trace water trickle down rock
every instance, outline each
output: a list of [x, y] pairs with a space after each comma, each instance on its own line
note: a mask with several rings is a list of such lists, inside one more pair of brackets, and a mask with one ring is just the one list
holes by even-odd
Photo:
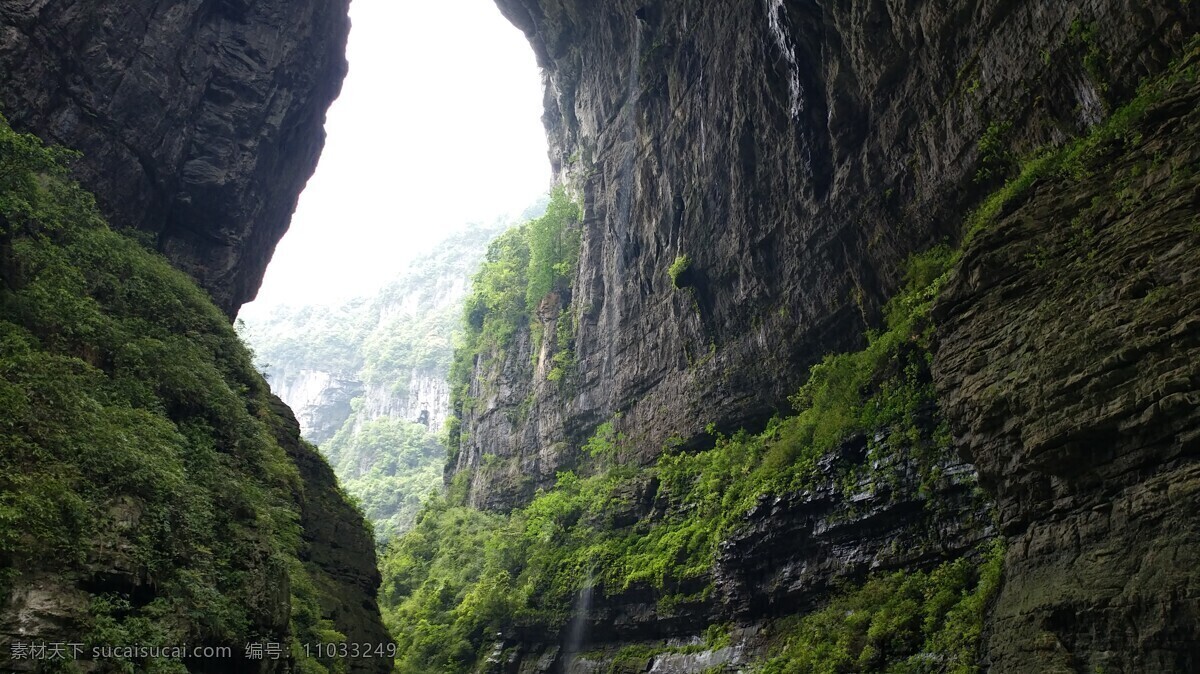
[[[1012, 122], [1006, 143], [1016, 155], [1085, 129], [1074, 85], [1088, 73], [1070, 27], [1078, 22], [1094, 26], [1089, 35], [1109, 53], [1138, 55], [1111, 59], [1104, 98], [1128, 95], [1145, 73], [1162, 69], [1200, 21], [1194, 4], [1186, 8], [1161, 0], [1132, 15], [1121, 0], [1102, 0], [1089, 4], [991, 0], [953, 10], [927, 3], [900, 17], [888, 3], [757, 2], [681, 2], [497, 0], [502, 10], [528, 37], [547, 79], [546, 120], [554, 166], [560, 175], [573, 176], [586, 211], [579, 269], [569, 310], [576, 325], [577, 374], [568, 393], [534, 380], [521, 334], [496, 372], [488, 404], [462, 420], [469, 436], [458, 465], [478, 466], [484, 453], [496, 454], [507, 467], [474, 479], [472, 501], [507, 508], [518, 505], [570, 463], [570, 453], [552, 448], [582, 444], [596, 426], [621, 410], [625, 427], [639, 436], [637, 461], [654, 462], [668, 437], [701, 438], [710, 421], [722, 429], [760, 425], [781, 409], [823, 354], [859, 347], [866, 328], [879, 322], [881, 304], [898, 289], [908, 255], [958, 233], [963, 216], [991, 186], [977, 183], [979, 140], [996, 120]], [[690, 254], [695, 283], [687, 292], [674, 287], [666, 270], [683, 253]], [[640, 90], [631, 106], [629, 89], [635, 69]], [[628, 167], [630, 128], [635, 135], [634, 165]]]
[[800, 81], [799, 68], [792, 39], [784, 30], [785, 14], [784, 0], [763, 0], [769, 27], [777, 47], [788, 66], [790, 99], [790, 111], [792, 119], [798, 119], [803, 111], [803, 100], [804, 92]]

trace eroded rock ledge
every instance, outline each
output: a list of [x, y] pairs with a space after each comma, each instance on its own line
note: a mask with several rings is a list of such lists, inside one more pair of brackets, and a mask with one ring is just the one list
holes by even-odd
[[1048, 177], [971, 245], [940, 301], [942, 343], [934, 368], [944, 408], [986, 487], [996, 496], [1003, 531], [1009, 541], [1005, 586], [997, 601], [987, 653], [993, 671], [1193, 671], [1200, 667], [1200, 365], [1200, 142], [1200, 85], [1193, 81], [1173, 89], [1145, 113], [1145, 123], [1103, 146], [1093, 164], [1075, 178]]

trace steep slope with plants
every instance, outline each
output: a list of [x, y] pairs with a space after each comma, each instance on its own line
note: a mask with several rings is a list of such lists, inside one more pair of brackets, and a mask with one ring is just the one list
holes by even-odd
[[465, 309], [468, 338], [454, 368], [456, 418], [446, 498], [430, 504], [384, 560], [383, 614], [400, 643], [400, 671], [610, 672], [805, 671], [1190, 671], [1200, 665], [1195, 574], [1200, 514], [1192, 505], [1197, 442], [1197, 219], [1195, 151], [1200, 12], [1192, 2], [972, 2], [950, 8], [938, 3], [665, 2], [500, 0], [501, 8], [528, 34], [548, 78], [546, 123], [564, 190], [552, 220], [512, 232], [493, 245]]
[[[398, 641], [399, 671], [506, 671], [504, 662], [523, 671], [644, 671], [652, 665], [685, 672], [765, 661], [769, 671], [790, 672], [797, 662], [830, 663], [856, 671], [937, 659], [954, 668], [973, 666], [987, 603], [997, 589], [1001, 547], [993, 535], [989, 503], [977, 489], [974, 471], [955, 457], [934, 395], [930, 371], [930, 307], [956, 255], [943, 247], [912, 261], [908, 290], [888, 305], [888, 330], [871, 336], [866, 350], [825, 358], [794, 398], [797, 414], [772, 420], [763, 432], [720, 435], [697, 453], [673, 438], [652, 467], [635, 463], [637, 439], [615, 429], [619, 418], [604, 423], [578, 448], [579, 461], [523, 507], [501, 514], [468, 506], [469, 474], [456, 473], [447, 498], [427, 505], [413, 530], [392, 545], [383, 565], [385, 618]], [[476, 282], [476, 292], [487, 297], [496, 277], [513, 278], [512, 250], [526, 250], [534, 227], [499, 239]], [[838, 604], [816, 613], [832, 592], [862, 615], [843, 621]], [[485, 321], [474, 339], [483, 340], [494, 325]], [[494, 470], [494, 461], [485, 460], [479, 471]]]
[[[89, 660], [93, 647], [228, 648], [207, 658], [177, 651], [160, 658], [120, 651], [93, 664], [107, 671], [204, 672], [383, 672], [391, 666], [387, 658], [308, 657], [304, 645], [338, 641], [386, 642], [373, 596], [379, 581], [371, 538], [360, 514], [347, 504], [327, 465], [300, 437], [289, 411], [273, 397], [226, 318], [201, 289], [159, 255], [107, 227], [89, 194], [69, 179], [65, 162], [76, 157], [65, 151], [43, 147], [37, 137], [16, 133], [0, 118], [0, 448], [0, 667], [8, 671], [44, 671], [44, 667], [76, 664], [38, 660], [20, 647], [50, 643], [77, 644]], [[274, 658], [254, 659], [245, 650], [253, 642], [273, 650]]]
[[1181, 62], [1164, 77], [1146, 82], [1131, 103], [1120, 109], [1087, 138], [1032, 155], [1006, 189], [983, 206], [961, 263], [948, 281], [937, 306], [941, 344], [934, 367], [938, 389], [964, 454], [971, 457], [998, 505], [999, 524], [1009, 542], [1005, 565], [1007, 580], [996, 604], [986, 651], [994, 671], [1194, 671], [1200, 663], [1200, 365], [1200, 41], [1194, 38]]
[[[517, 484], [527, 488], [535, 483], [540, 467], [528, 460], [499, 462], [500, 457], [520, 456], [519, 447], [537, 446], [537, 428], [560, 422], [562, 396], [570, 395], [575, 377], [574, 339], [577, 326], [572, 312], [572, 280], [577, 270], [580, 242], [580, 209], [564, 188], [554, 191], [544, 214], [504, 233], [491, 244], [484, 262], [465, 301], [463, 342], [456, 351], [450, 373], [452, 417], [449, 424], [449, 466], [467, 477], [466, 468], [479, 465], [502, 470]], [[509, 430], [524, 425], [525, 434], [505, 437]], [[479, 498], [489, 498], [487, 489], [472, 490]], [[546, 447], [544, 452], [553, 455], [561, 447]], [[476, 479], [492, 473], [479, 471]]]

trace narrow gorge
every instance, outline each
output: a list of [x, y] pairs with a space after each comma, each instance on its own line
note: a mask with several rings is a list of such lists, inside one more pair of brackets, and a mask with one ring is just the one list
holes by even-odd
[[[909, 0], [495, 0], [530, 43], [545, 81], [544, 121], [555, 182], [549, 201], [513, 225], [471, 228], [415, 262], [375, 297], [229, 324], [255, 292], [322, 149], [324, 116], [346, 73], [347, 1], [191, 0], [181, 3], [0, 0], [0, 670], [18, 672], [789, 673], [812, 672], [1200, 672], [1200, 5], [1189, 0]], [[93, 646], [187, 646], [189, 652], [93, 654]], [[47, 657], [55, 643], [83, 655]]]
[[[357, 298], [332, 305], [277, 306], [264, 315], [252, 314], [241, 321], [239, 334], [248, 342], [272, 390], [295, 411], [304, 438], [320, 447], [344, 487], [374, 525], [379, 545], [409, 528], [426, 496], [442, 487], [446, 452], [441, 436], [450, 412], [449, 371], [470, 279], [482, 261], [489, 242], [509, 225], [501, 221], [488, 225], [474, 225], [441, 241], [431, 252], [419, 256], [374, 296]], [[535, 204], [527, 214], [537, 214], [541, 208]]]

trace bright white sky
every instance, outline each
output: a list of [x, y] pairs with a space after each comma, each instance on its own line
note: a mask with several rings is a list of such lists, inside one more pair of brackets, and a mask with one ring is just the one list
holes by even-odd
[[242, 316], [268, 311], [272, 305], [328, 302], [369, 293], [402, 269], [405, 262], [470, 221], [487, 221], [523, 210], [549, 189], [550, 172], [543, 126], [541, 78], [532, 51], [522, 34], [502, 16], [492, 0], [353, 0], [350, 12], [353, 24], [348, 50], [350, 69], [341, 96], [330, 110], [326, 127], [328, 138], [318, 169], [301, 196], [290, 230], [277, 248], [256, 302], [243, 308]]

